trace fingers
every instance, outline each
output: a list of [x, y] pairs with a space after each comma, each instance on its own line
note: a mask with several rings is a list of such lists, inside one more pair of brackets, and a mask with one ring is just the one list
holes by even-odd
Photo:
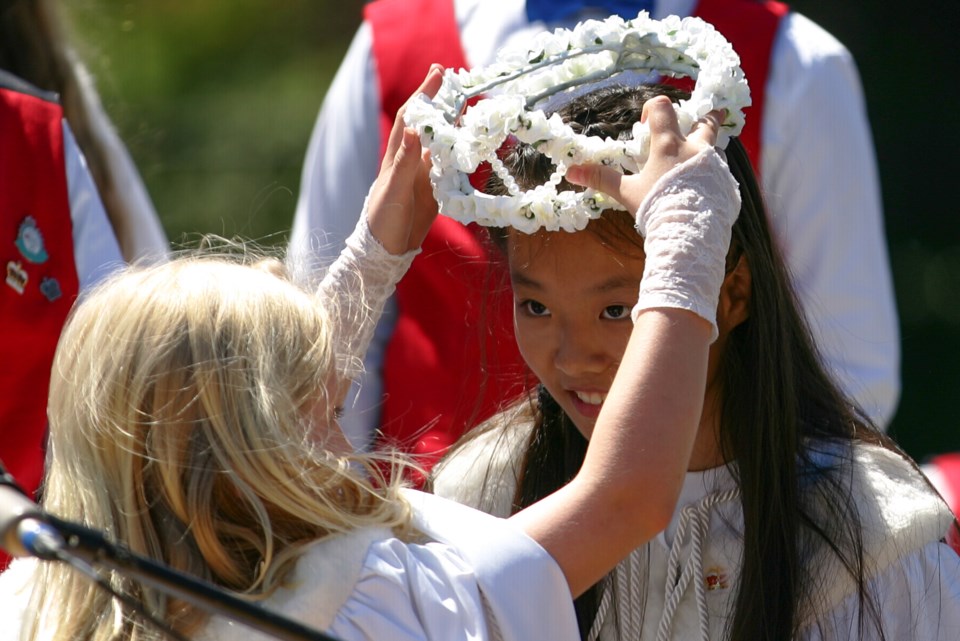
[[646, 162], [639, 173], [627, 176], [610, 167], [601, 165], [584, 165], [571, 167], [567, 170], [566, 178], [569, 182], [602, 192], [614, 198], [631, 212], [636, 212], [646, 195], [660, 177], [684, 161], [695, 156], [706, 147], [714, 145], [725, 114], [720, 110], [712, 111], [699, 121], [686, 137], [681, 132], [677, 113], [673, 104], [666, 96], [659, 96], [645, 102], [640, 121], [648, 126], [650, 138], [650, 152]]
[[433, 63], [427, 75], [414, 95], [422, 93], [427, 95], [433, 98], [439, 90], [442, 83], [442, 75], [444, 71], [444, 67], [437, 63]]
[[645, 103], [640, 121], [648, 123], [651, 135], [651, 146], [668, 155], [674, 155], [685, 140], [696, 143], [695, 147], [708, 146], [714, 146], [726, 114], [724, 110], [713, 110], [694, 123], [693, 127], [686, 137], [682, 135], [674, 106], [666, 96], [658, 96]]
[[[404, 116], [406, 104], [397, 111], [380, 169], [386, 168], [396, 155], [400, 147], [404, 134]], [[421, 94], [425, 94], [431, 97], [435, 96], [441, 85], [443, 68], [440, 64], [433, 64], [419, 87], [412, 95], [411, 99], [415, 98]]]
[[431, 167], [429, 151], [424, 151], [419, 166], [414, 183], [414, 216], [409, 237], [407, 251], [420, 247], [439, 212], [439, 208], [434, 198], [432, 186], [429, 177]]
[[657, 138], [675, 138], [679, 140], [683, 140], [673, 103], [665, 96], [657, 96], [645, 102], [641, 116], [641, 122], [646, 122], [650, 129], [653, 144]]
[[[393, 124], [378, 176], [373, 186], [368, 203], [367, 219], [371, 232], [391, 254], [400, 254], [419, 247], [437, 213], [437, 206], [433, 198], [429, 178], [429, 155], [422, 151], [419, 136], [415, 129], [405, 127], [404, 119], [405, 107], [399, 110]], [[424, 93], [431, 97], [435, 95], [442, 83], [442, 66], [433, 64], [414, 96]]]
[[397, 185], [402, 189], [411, 189], [416, 175], [420, 168], [421, 150], [418, 132], [411, 128], [405, 127], [401, 129], [399, 149], [395, 152], [392, 163], [393, 169], [388, 185], [389, 192]]
[[396, 148], [391, 155], [385, 157], [367, 204], [367, 220], [371, 233], [389, 253], [397, 255], [405, 252], [408, 244], [413, 206], [413, 181], [419, 165], [419, 140], [415, 131], [401, 128], [396, 140], [392, 141]]
[[635, 212], [649, 188], [657, 178], [676, 164], [684, 149], [684, 138], [680, 131], [677, 116], [671, 101], [666, 96], [658, 96], [646, 102], [641, 114], [641, 121], [648, 125], [650, 133], [650, 155], [644, 169], [638, 174], [631, 176], [625, 176], [615, 169], [602, 165], [586, 165], [571, 167], [567, 170], [566, 178], [569, 182], [591, 188], [613, 197], [630, 211]]
[[622, 197], [621, 186], [624, 176], [619, 172], [609, 167], [602, 165], [577, 165], [568, 168], [565, 177], [569, 182], [605, 193], [618, 200]]
[[726, 114], [724, 110], [715, 110], [708, 113], [695, 123], [692, 130], [687, 136], [688, 140], [701, 142], [708, 146], [715, 146], [719, 132]]

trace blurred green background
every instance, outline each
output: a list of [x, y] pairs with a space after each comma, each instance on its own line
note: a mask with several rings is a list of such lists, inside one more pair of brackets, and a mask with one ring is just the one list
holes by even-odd
[[[198, 232], [239, 235], [270, 244], [283, 244], [292, 219], [303, 157], [317, 109], [361, 17], [362, 1], [298, 0], [76, 0], [64, 3], [82, 55], [95, 75], [105, 104], [140, 167], [170, 238], [176, 243]], [[882, 179], [887, 231], [894, 273], [903, 337], [903, 396], [891, 433], [919, 460], [934, 452], [960, 449], [960, 426], [951, 400], [960, 388], [960, 208], [954, 193], [960, 137], [954, 114], [960, 105], [956, 79], [951, 77], [948, 51], [956, 51], [957, 4], [950, 0], [921, 4], [912, 12], [899, 4], [863, 1], [794, 0], [792, 6], [824, 26], [848, 46], [858, 62], [868, 102]]]
[[283, 244], [292, 219], [306, 145], [321, 100], [361, 18], [361, 1], [295, 0], [132, 0], [84, 0], [61, 3], [75, 32], [74, 43], [95, 77], [103, 102], [139, 166], [170, 239], [176, 243], [197, 232], [245, 236], [269, 244]]

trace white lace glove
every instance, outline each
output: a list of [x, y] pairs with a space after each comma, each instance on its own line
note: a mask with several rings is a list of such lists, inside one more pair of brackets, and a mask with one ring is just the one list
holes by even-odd
[[397, 255], [389, 253], [372, 234], [367, 223], [367, 201], [364, 207], [357, 225], [336, 261], [332, 264], [319, 286], [318, 294], [326, 300], [334, 327], [334, 345], [338, 374], [348, 379], [354, 379], [363, 372], [363, 359], [386, 302], [395, 290], [395, 286], [406, 272], [420, 249]]
[[713, 325], [711, 343], [717, 339], [716, 312], [720, 290], [725, 274], [725, 261], [730, 242], [732, 226], [738, 216], [741, 202], [737, 183], [721, 155], [713, 147], [709, 147], [672, 169], [657, 181], [638, 209], [636, 216], [638, 230], [643, 237], [646, 260], [638, 302], [631, 312], [634, 322], [642, 310], [667, 307], [680, 308], [694, 312]]

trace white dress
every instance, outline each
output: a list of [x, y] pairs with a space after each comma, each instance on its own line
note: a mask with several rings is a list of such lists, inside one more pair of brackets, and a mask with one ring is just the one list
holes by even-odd
[[[727, 466], [687, 474], [676, 510], [667, 529], [619, 565], [611, 581], [619, 608], [615, 615], [611, 609], [602, 615], [587, 641], [675, 639], [682, 640], [723, 639], [732, 611], [741, 560], [743, 516], [737, 486]], [[857, 445], [849, 484], [862, 518], [868, 592], [877, 600], [885, 639], [960, 640], [960, 557], [941, 541], [954, 517], [913, 468], [894, 453], [875, 446]], [[465, 445], [435, 469], [434, 492], [505, 517], [509, 512], [520, 466], [520, 454], [533, 426], [522, 420], [510, 420]], [[832, 555], [820, 553], [808, 565], [823, 581], [816, 590], [815, 611], [805, 617], [799, 638], [809, 641], [839, 641], [857, 637], [858, 600], [854, 585]], [[862, 639], [870, 640], [879, 638], [873, 625], [867, 624]]]

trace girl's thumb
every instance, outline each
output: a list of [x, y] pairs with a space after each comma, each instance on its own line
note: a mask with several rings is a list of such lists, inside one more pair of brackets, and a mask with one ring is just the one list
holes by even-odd
[[571, 183], [590, 188], [600, 191], [618, 200], [620, 195], [620, 185], [623, 175], [614, 169], [597, 164], [577, 165], [568, 167], [565, 178]]

